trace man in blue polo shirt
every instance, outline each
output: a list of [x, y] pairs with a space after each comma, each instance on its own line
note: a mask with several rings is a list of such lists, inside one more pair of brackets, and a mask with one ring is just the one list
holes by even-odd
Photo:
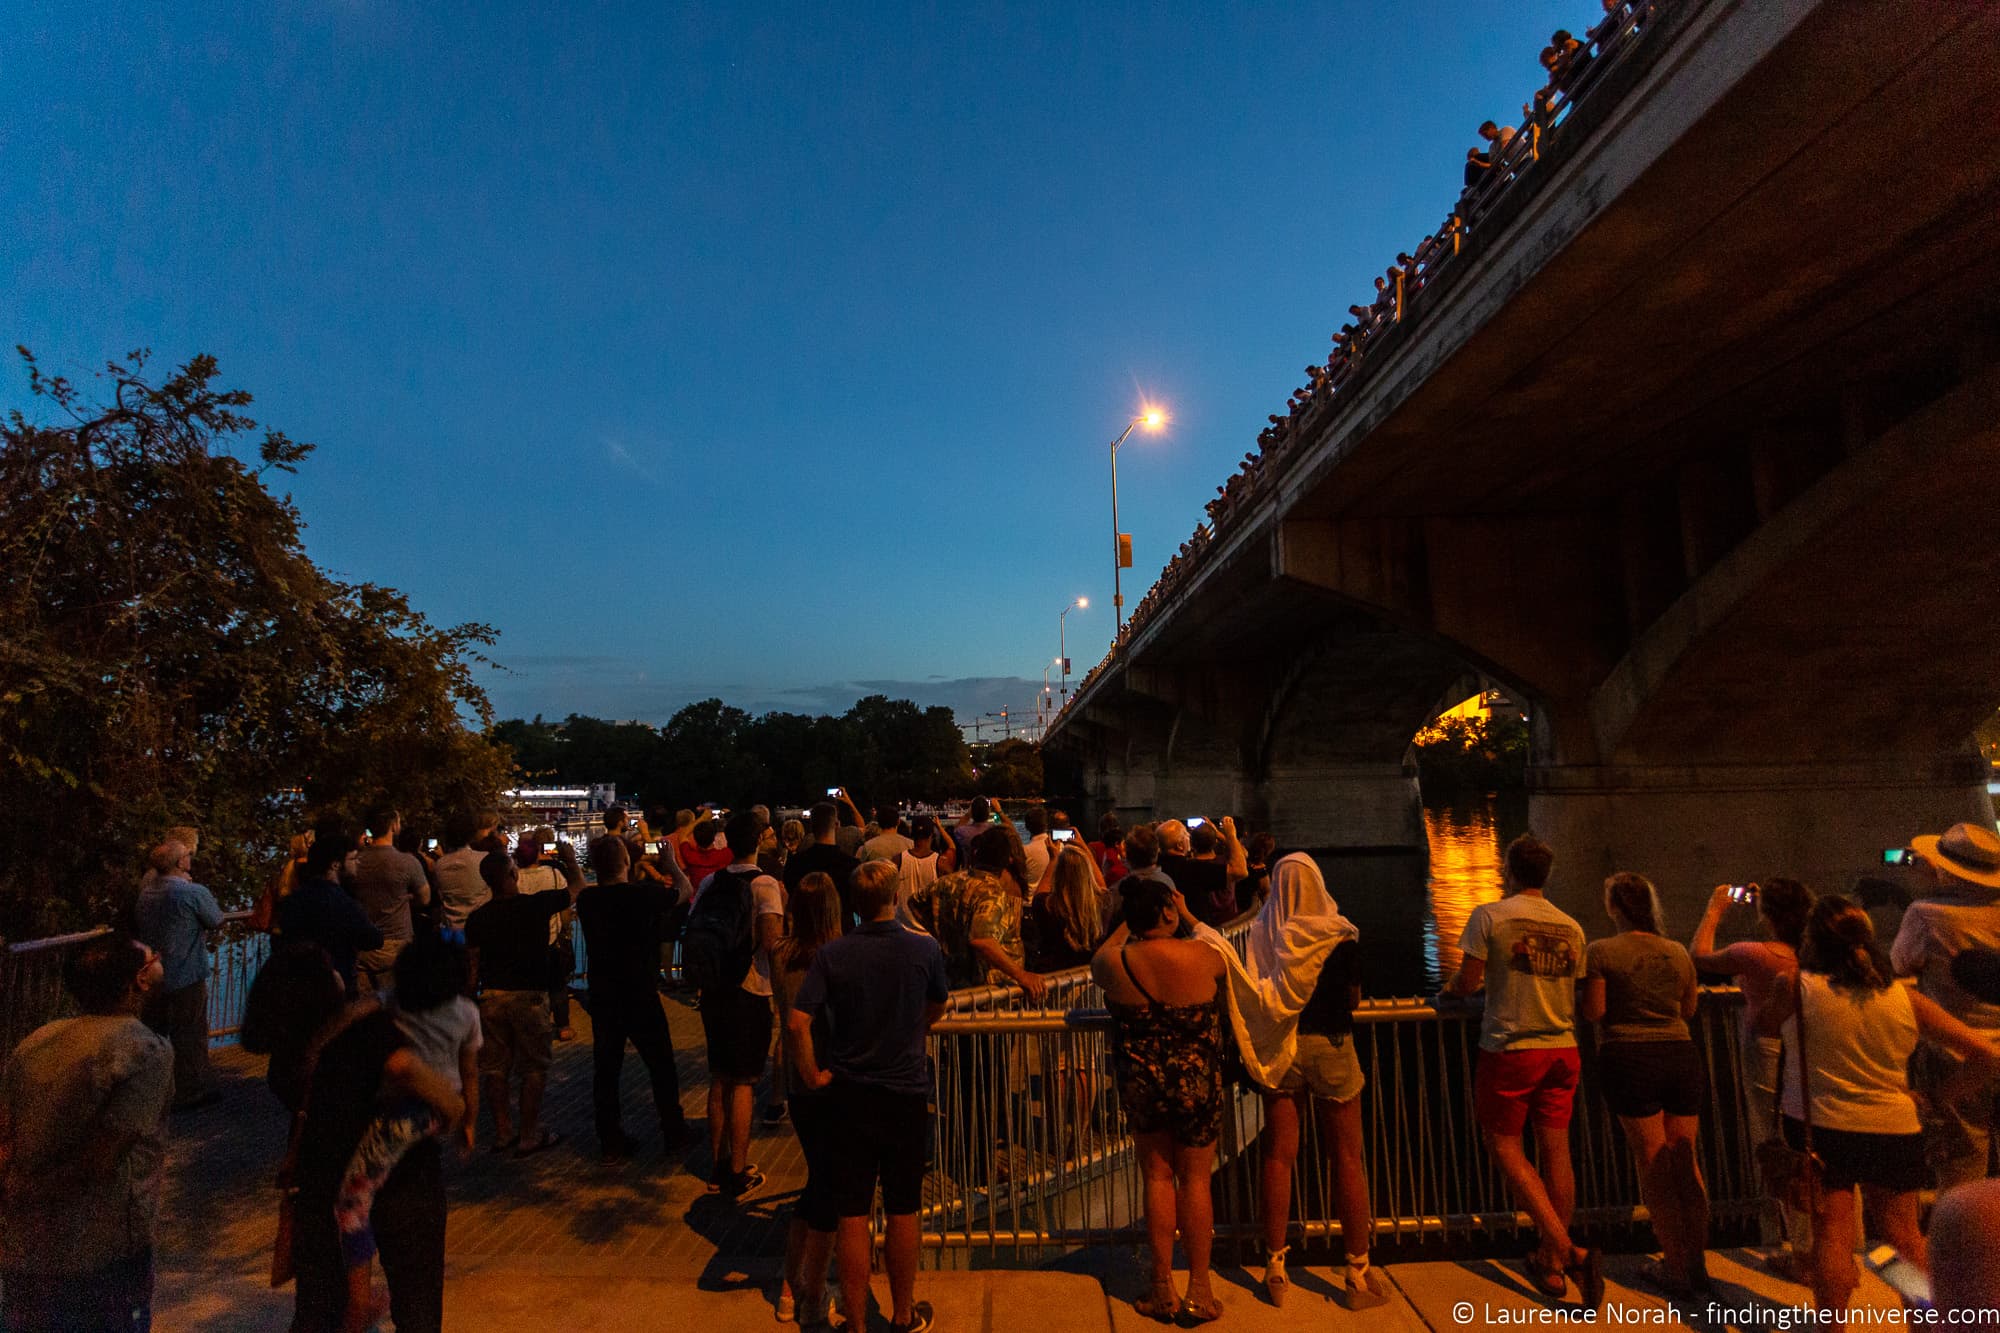
[[[941, 949], [931, 936], [904, 928], [895, 920], [898, 873], [894, 862], [871, 861], [852, 871], [848, 902], [863, 922], [854, 932], [826, 943], [814, 957], [787, 1021], [794, 1037], [801, 1080], [811, 1088], [830, 1088], [831, 1120], [845, 1127], [828, 1170], [828, 1193], [838, 1217], [837, 1266], [848, 1319], [866, 1321], [870, 1259], [869, 1218], [878, 1177], [887, 1221], [886, 1262], [893, 1308], [892, 1327], [900, 1333], [925, 1333], [933, 1326], [931, 1306], [913, 1300], [918, 1240], [917, 1215], [922, 1193], [932, 1080], [924, 1039], [942, 1013], [950, 989]], [[814, 1050], [813, 1023], [824, 1012], [830, 1037], [825, 1051]]]

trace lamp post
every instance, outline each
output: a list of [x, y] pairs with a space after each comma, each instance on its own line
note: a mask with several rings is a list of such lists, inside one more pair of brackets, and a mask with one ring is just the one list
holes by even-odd
[[1088, 609], [1088, 598], [1080, 596], [1074, 599], [1062, 612], [1059, 617], [1059, 659], [1061, 682], [1061, 703], [1066, 706], [1067, 696], [1067, 677], [1069, 673], [1069, 660], [1066, 654], [1066, 617], [1071, 609]]
[[1125, 538], [1120, 529], [1118, 514], [1117, 468], [1117, 451], [1135, 428], [1142, 424], [1150, 431], [1157, 431], [1163, 427], [1167, 419], [1164, 411], [1150, 407], [1129, 421], [1126, 427], [1110, 445], [1112, 496], [1112, 512], [1114, 531], [1114, 606], [1116, 614], [1116, 635], [1114, 639], [1114, 650], [1122, 634], [1123, 621], [1122, 600], [1122, 569], [1127, 562]]

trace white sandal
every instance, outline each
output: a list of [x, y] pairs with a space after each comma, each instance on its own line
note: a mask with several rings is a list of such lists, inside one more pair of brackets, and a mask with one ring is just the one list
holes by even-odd
[[1282, 1307], [1289, 1289], [1289, 1284], [1285, 1264], [1289, 1246], [1268, 1252], [1263, 1283], [1266, 1295], [1273, 1307]]

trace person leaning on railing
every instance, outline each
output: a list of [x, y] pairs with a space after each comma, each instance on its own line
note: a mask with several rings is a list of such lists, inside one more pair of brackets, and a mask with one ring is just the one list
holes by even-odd
[[[1144, 1180], [1144, 1207], [1152, 1261], [1149, 1294], [1134, 1304], [1135, 1312], [1145, 1317], [1203, 1322], [1221, 1318], [1222, 1306], [1212, 1290], [1209, 1262], [1213, 1239], [1213, 1214], [1209, 1179], [1220, 1131], [1223, 1104], [1222, 1051], [1226, 964], [1220, 950], [1203, 941], [1175, 937], [1188, 910], [1182, 897], [1161, 881], [1128, 879], [1123, 894], [1123, 921], [1092, 959], [1093, 976], [1105, 993], [1112, 1020], [1112, 1052], [1120, 1104], [1135, 1141]], [[1172, 1255], [1177, 1231], [1189, 1263], [1189, 1284], [1184, 1300], [1173, 1288]]]
[[1325, 1152], [1330, 1155], [1346, 1265], [1345, 1286], [1349, 1310], [1380, 1306], [1387, 1298], [1370, 1263], [1373, 1218], [1364, 1163], [1360, 1095], [1366, 1083], [1352, 1043], [1352, 1012], [1359, 999], [1359, 932], [1340, 912], [1312, 858], [1296, 852], [1279, 860], [1271, 873], [1271, 889], [1247, 935], [1242, 966], [1230, 968], [1232, 1026], [1246, 1070], [1263, 1095], [1265, 1111], [1260, 1201], [1266, 1253], [1264, 1288], [1273, 1306], [1282, 1306], [1290, 1286], [1286, 1268], [1292, 1176], [1299, 1149], [1300, 1126], [1310, 1108], [1316, 1111]]
[[1579, 1015], [1596, 1027], [1599, 1088], [1609, 1109], [1619, 1120], [1664, 1259], [1648, 1264], [1643, 1275], [1654, 1285], [1676, 1295], [1709, 1290], [1704, 1253], [1708, 1242], [1709, 1204], [1698, 1166], [1696, 1140], [1708, 1083], [1706, 1065], [1687, 1025], [1698, 1009], [1699, 993], [1694, 965], [1680, 943], [1664, 938], [1655, 886], [1642, 876], [1624, 871], [1604, 881], [1605, 910], [1619, 933], [1590, 943], [1586, 950], [1586, 975], [1579, 996]]

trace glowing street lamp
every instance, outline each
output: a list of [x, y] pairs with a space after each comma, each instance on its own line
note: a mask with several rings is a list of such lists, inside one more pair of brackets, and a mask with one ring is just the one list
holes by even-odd
[[1122, 609], [1122, 569], [1131, 565], [1130, 537], [1120, 531], [1118, 512], [1117, 471], [1117, 451], [1135, 428], [1143, 425], [1149, 432], [1158, 432], [1167, 424], [1168, 416], [1161, 408], [1149, 405], [1129, 421], [1123, 432], [1111, 444], [1112, 513], [1114, 528], [1114, 602], [1117, 636], [1122, 637], [1123, 616]]
[[1069, 660], [1066, 653], [1066, 617], [1071, 609], [1087, 609], [1089, 603], [1087, 597], [1079, 596], [1063, 609], [1059, 617], [1059, 655], [1058, 660], [1061, 676], [1061, 702], [1066, 706], [1067, 696], [1067, 677], [1069, 673]]

